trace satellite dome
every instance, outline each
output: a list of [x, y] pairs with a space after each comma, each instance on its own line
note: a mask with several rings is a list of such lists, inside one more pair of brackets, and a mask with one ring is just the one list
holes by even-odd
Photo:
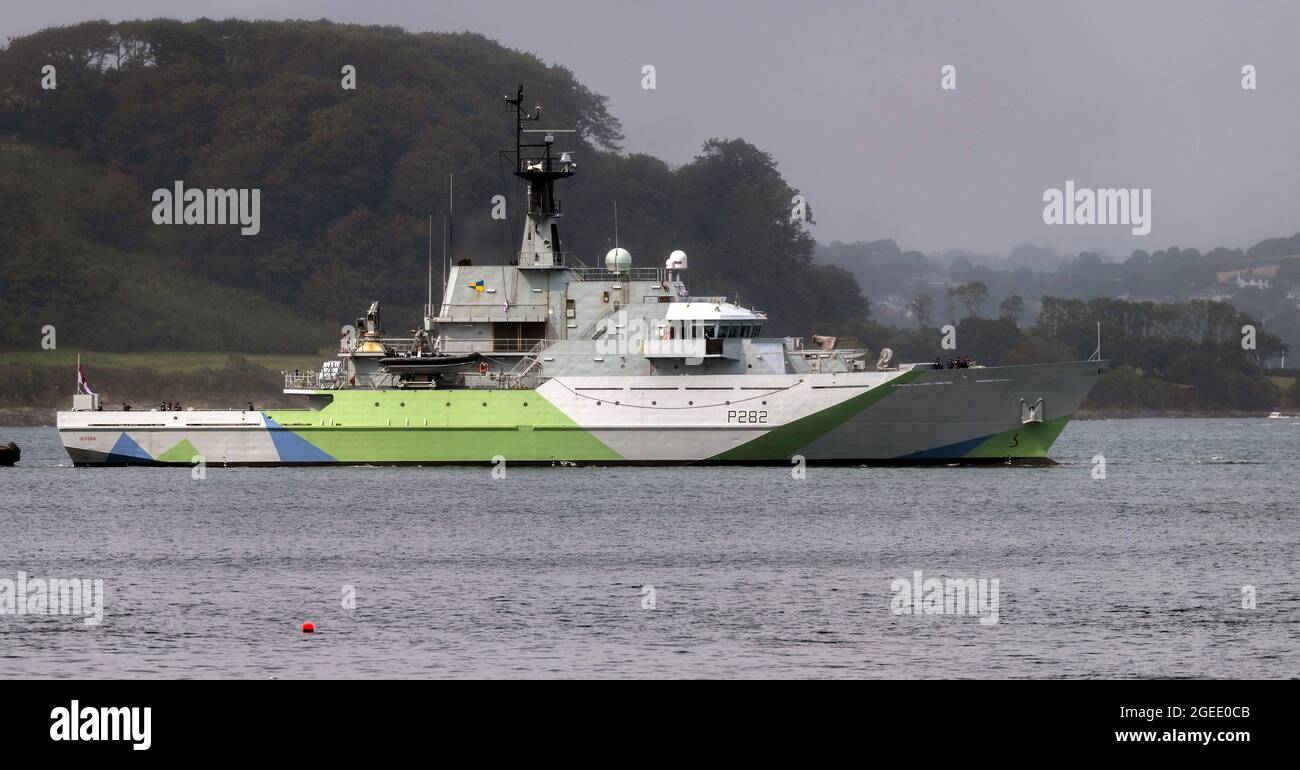
[[666, 262], [666, 268], [670, 270], [683, 270], [687, 268], [687, 256], [685, 252], [681, 250], [674, 250], [670, 255]]
[[612, 272], [623, 272], [627, 270], [631, 267], [632, 260], [630, 254], [627, 250], [620, 247], [612, 249], [606, 254], [605, 259], [606, 268]]

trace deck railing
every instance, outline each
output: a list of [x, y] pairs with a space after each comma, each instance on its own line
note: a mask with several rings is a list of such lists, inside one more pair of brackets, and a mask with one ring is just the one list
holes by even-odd
[[614, 271], [601, 267], [570, 267], [571, 273], [580, 281], [613, 281], [624, 280], [651, 281], [661, 283], [667, 281], [667, 270], [661, 268], [633, 267], [620, 271]]
[[318, 384], [320, 379], [314, 370], [301, 371], [284, 372], [284, 389], [289, 390], [313, 390], [322, 387]]
[[529, 353], [535, 348], [548, 346], [557, 340], [536, 338], [530, 339], [502, 339], [481, 338], [477, 339], [448, 339], [440, 341], [436, 346], [440, 352], [451, 354], [476, 353], [490, 354], [495, 353]]
[[[532, 254], [521, 252], [516, 255], [516, 266], [523, 268], [534, 267], [558, 267], [578, 265], [582, 265], [575, 252], [541, 250], [536, 256], [536, 260]], [[550, 257], [549, 261], [545, 260], [546, 255]]]

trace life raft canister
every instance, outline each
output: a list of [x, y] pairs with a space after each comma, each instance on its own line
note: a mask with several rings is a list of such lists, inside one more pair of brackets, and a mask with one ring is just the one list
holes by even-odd
[[480, 361], [478, 365], [478, 370], [479, 374], [483, 375], [488, 373], [489, 368], [489, 364], [485, 361]]

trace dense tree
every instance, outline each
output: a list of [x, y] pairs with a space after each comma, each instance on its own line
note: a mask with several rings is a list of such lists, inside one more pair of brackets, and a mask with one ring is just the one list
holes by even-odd
[[679, 247], [704, 257], [691, 263], [692, 291], [718, 293], [735, 286], [743, 300], [771, 313], [775, 329], [788, 329], [798, 334], [829, 333], [849, 318], [869, 315], [869, 306], [853, 277], [840, 267], [816, 265], [811, 259], [815, 243], [804, 222], [791, 218], [789, 202], [797, 192], [782, 179], [771, 156], [743, 140], [710, 139], [692, 162], [679, 169], [674, 177], [676, 228]]
[[863, 290], [877, 296], [888, 293], [904, 292], [906, 283], [919, 278], [938, 269], [938, 264], [916, 251], [904, 251], [892, 240], [882, 240], [868, 243], [851, 243], [833, 242], [828, 245], [818, 245], [815, 254], [817, 262], [841, 267], [852, 273]]
[[1023, 298], [1018, 295], [1010, 295], [999, 304], [999, 317], [1009, 319], [1015, 323], [1019, 323], [1019, 317], [1024, 313], [1025, 305]]
[[[612, 203], [619, 202], [620, 238], [639, 265], [660, 265], [674, 247], [691, 253], [693, 291], [733, 295], [770, 313], [772, 333], [827, 333], [871, 312], [853, 277], [840, 268], [812, 263], [811, 221], [791, 221], [790, 200], [797, 191], [783, 179], [770, 155], [741, 139], [709, 140], [695, 160], [675, 170], [651, 156], [620, 154], [621, 125], [608, 111], [606, 98], [580, 85], [569, 70], [473, 34], [407, 33], [399, 29], [315, 22], [157, 21], [97, 22], [53, 29], [13, 40], [0, 54], [0, 125], [31, 151], [40, 170], [54, 169], [65, 152], [80, 176], [103, 175], [95, 207], [63, 206], [64, 216], [86, 219], [64, 227], [67, 244], [51, 243], [40, 283], [23, 278], [34, 303], [46, 304], [97, 291], [106, 282], [87, 277], [100, 271], [119, 275], [128, 266], [110, 260], [54, 269], [56, 258], [78, 263], [103, 243], [131, 250], [161, 274], [179, 271], [313, 319], [335, 322], [350, 320], [370, 298], [383, 298], [395, 324], [414, 323], [424, 299], [423, 280], [429, 213], [447, 207], [448, 174], [456, 174], [455, 256], [486, 264], [511, 261], [523, 225], [515, 209], [506, 222], [491, 218], [491, 199], [500, 193], [517, 207], [523, 190], [499, 152], [513, 141], [513, 123], [501, 97], [523, 81], [530, 103], [542, 103], [547, 125], [577, 129], [564, 148], [576, 152], [581, 174], [561, 185], [566, 248], [591, 264], [612, 245]], [[235, 227], [159, 228], [148, 220], [151, 190], [170, 187], [178, 179], [191, 188], [259, 188], [263, 229], [256, 237], [241, 237]], [[38, 218], [6, 217], [0, 255], [9, 274], [25, 275], [12, 261], [26, 261], [43, 248]], [[123, 318], [105, 318], [99, 343], [145, 347], [177, 344], [172, 337], [130, 324]], [[34, 186], [72, 181], [31, 173], [6, 180], [14, 197], [31, 198]], [[46, 62], [58, 66], [59, 89], [41, 90], [38, 75]], [[342, 88], [343, 66], [356, 67], [357, 89]], [[201, 332], [187, 336], [190, 347], [214, 346]]]
[[933, 301], [928, 293], [923, 292], [919, 294], [909, 303], [908, 308], [917, 320], [918, 328], [923, 329], [930, 326], [933, 307]]
[[959, 286], [954, 290], [954, 294], [966, 309], [968, 316], [978, 317], [981, 309], [989, 294], [989, 290], [986, 284], [977, 281]]

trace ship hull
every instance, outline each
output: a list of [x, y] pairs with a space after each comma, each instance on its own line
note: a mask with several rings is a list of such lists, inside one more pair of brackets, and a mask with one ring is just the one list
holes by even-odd
[[[143, 465], [284, 466], [361, 465], [552, 465], [819, 464], [1049, 464], [1048, 451], [1106, 367], [1102, 362], [1075, 362], [990, 368], [757, 376], [555, 377], [530, 390], [342, 390], [317, 392], [318, 409], [250, 411], [124, 412], [60, 412], [59, 433], [74, 465]], [[1041, 401], [1038, 412], [1026, 421], [1025, 408]]]

